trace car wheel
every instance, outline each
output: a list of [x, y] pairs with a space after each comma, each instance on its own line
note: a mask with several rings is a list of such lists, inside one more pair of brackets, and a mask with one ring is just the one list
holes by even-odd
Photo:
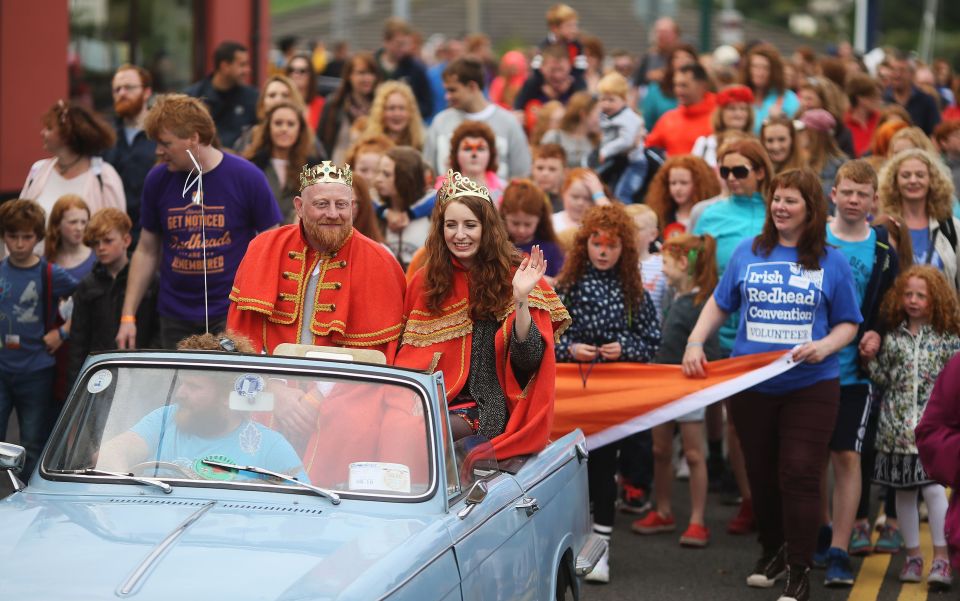
[[555, 598], [556, 601], [574, 601], [575, 597], [573, 587], [570, 578], [569, 571], [566, 567], [563, 562], [558, 566], [557, 571]]

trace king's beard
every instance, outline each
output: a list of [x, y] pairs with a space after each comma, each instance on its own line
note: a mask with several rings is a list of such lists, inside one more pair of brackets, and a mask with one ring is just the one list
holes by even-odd
[[[325, 221], [308, 223], [302, 222], [307, 238], [311, 245], [321, 251], [328, 252], [332, 252], [340, 249], [352, 231], [352, 224], [348, 222], [335, 222]], [[340, 227], [334, 228], [329, 227], [331, 225], [336, 225]]]

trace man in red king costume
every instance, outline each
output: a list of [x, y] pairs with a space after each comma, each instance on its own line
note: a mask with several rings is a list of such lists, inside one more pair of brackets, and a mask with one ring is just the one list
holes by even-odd
[[405, 280], [399, 264], [384, 247], [359, 233], [352, 226], [354, 202], [353, 177], [349, 165], [341, 168], [326, 160], [319, 165], [304, 167], [300, 176], [301, 194], [293, 200], [300, 222], [262, 233], [251, 242], [238, 270], [231, 292], [227, 328], [248, 337], [256, 348], [270, 353], [282, 342], [381, 350], [392, 363], [402, 328], [402, 301], [405, 290]]

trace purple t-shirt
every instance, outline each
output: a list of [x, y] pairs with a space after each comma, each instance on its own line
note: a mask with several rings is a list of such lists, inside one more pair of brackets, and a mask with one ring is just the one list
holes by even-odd
[[[229, 295], [237, 269], [251, 240], [259, 233], [279, 224], [283, 219], [263, 171], [244, 159], [224, 152], [221, 164], [203, 175], [204, 213], [209, 313], [212, 319], [226, 317], [229, 305]], [[196, 190], [196, 183], [182, 196], [187, 172], [170, 172], [166, 165], [156, 165], [145, 178], [141, 209], [142, 228], [161, 237], [160, 283], [157, 308], [160, 315], [177, 319], [200, 322], [204, 320], [203, 250], [201, 230], [201, 206], [192, 203]]]
[[533, 246], [539, 244], [547, 264], [545, 275], [551, 277], [556, 277], [559, 273], [563, 266], [565, 257], [562, 251], [556, 243], [545, 241], [540, 241], [534, 240], [527, 244], [515, 245], [525, 256], [529, 256]]

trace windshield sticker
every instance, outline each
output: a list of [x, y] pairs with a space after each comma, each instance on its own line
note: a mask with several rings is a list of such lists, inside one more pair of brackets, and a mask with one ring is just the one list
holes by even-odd
[[218, 454], [204, 456], [196, 460], [192, 467], [193, 471], [201, 478], [208, 480], [223, 481], [227, 481], [234, 480], [237, 474], [235, 470], [225, 469], [209, 465], [203, 462], [207, 460], [223, 463], [235, 464], [234, 460], [224, 455]]
[[90, 394], [97, 394], [108, 388], [112, 382], [113, 376], [112, 372], [107, 369], [102, 369], [98, 371], [88, 380], [87, 389]]
[[234, 390], [241, 396], [247, 398], [255, 398], [258, 394], [264, 390], [265, 386], [264, 380], [261, 376], [253, 374], [244, 374], [236, 379], [234, 386]]
[[371, 490], [406, 493], [411, 493], [410, 469], [403, 464], [374, 462], [354, 462], [349, 465], [349, 489], [354, 491]]

